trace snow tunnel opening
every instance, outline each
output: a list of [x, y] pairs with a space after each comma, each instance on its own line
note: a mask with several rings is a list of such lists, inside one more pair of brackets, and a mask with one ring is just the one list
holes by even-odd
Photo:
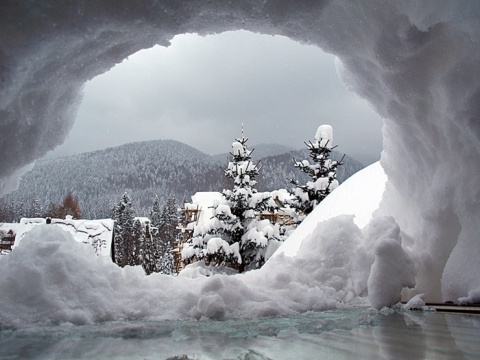
[[[301, 1], [293, 3], [285, 1], [227, 2], [205, 0], [192, 2], [160, 2], [124, 3], [122, 7], [112, 2], [75, 4], [56, 2], [42, 5], [18, 2], [2, 4], [0, 14], [1, 64], [0, 132], [3, 136], [0, 146], [0, 194], [12, 190], [23, 169], [63, 141], [71, 127], [80, 99], [81, 89], [85, 83], [137, 51], [157, 44], [166, 45], [175, 35], [194, 32], [203, 35], [241, 29], [272, 35], [283, 35], [300, 42], [315, 45], [339, 57], [345, 71], [342, 76], [351, 90], [368, 100], [385, 120], [383, 131], [384, 149], [381, 162], [397, 195], [389, 191], [381, 208], [384, 213], [396, 215], [402, 229], [408, 229], [412, 240], [410, 251], [419, 254], [422, 262], [428, 265], [439, 252], [446, 263], [437, 267], [433, 276], [427, 272], [418, 275], [436, 284], [436, 292], [448, 299], [466, 295], [480, 286], [480, 255], [477, 220], [480, 216], [480, 177], [478, 173], [480, 158], [478, 106], [480, 75], [478, 46], [480, 6], [476, 1], [449, 4], [436, 2], [412, 3], [371, 2], [359, 4], [346, 1]], [[452, 220], [460, 232], [456, 240], [446, 236]], [[419, 210], [410, 214], [408, 203], [415, 204]], [[444, 213], [452, 214], [445, 222]]]

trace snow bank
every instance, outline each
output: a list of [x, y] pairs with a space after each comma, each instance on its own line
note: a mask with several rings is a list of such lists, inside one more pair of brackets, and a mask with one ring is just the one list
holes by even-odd
[[287, 240], [280, 247], [276, 254], [284, 253], [287, 256], [295, 256], [301, 243], [305, 238], [309, 237], [319, 222], [324, 221], [336, 216], [346, 214], [353, 215], [355, 224], [363, 229], [370, 221], [374, 212], [379, 206], [385, 189], [385, 185], [387, 178], [380, 163], [377, 162], [358, 172], [344, 182], [323, 200], [313, 211], [311, 215], [307, 217]]
[[412, 288], [416, 285], [415, 280], [415, 271], [413, 262], [408, 254], [402, 247], [402, 241], [399, 228], [392, 217], [378, 218], [372, 221], [369, 226], [369, 233], [367, 238], [369, 242], [374, 242], [374, 261], [371, 267], [368, 282], [368, 297], [372, 306], [376, 308], [380, 308], [394, 305], [401, 301], [401, 292], [403, 288]]
[[[70, 233], [76, 241], [91, 245], [97, 255], [111, 257], [111, 246], [113, 239], [113, 231], [114, 221], [110, 219], [91, 220], [66, 218], [68, 219], [51, 219], [51, 225], [59, 228]], [[46, 218], [22, 218], [18, 224], [10, 224], [15, 230], [16, 235], [14, 249], [19, 245], [26, 234], [37, 226], [46, 224]]]
[[[179, 277], [156, 274], [145, 276], [141, 267], [119, 268], [107, 258], [95, 256], [92, 248], [74, 240], [70, 233], [50, 225], [40, 225], [33, 228], [11, 254], [0, 258], [0, 304], [0, 328], [21, 328], [34, 324], [52, 324], [71, 323], [80, 325], [105, 321], [178, 319], [207, 317], [214, 319], [288, 315], [358, 305], [369, 306], [366, 284], [369, 292], [375, 284], [389, 285], [387, 294], [375, 295], [375, 306], [381, 307], [390, 303], [412, 279], [403, 276], [404, 270], [397, 267], [408, 260], [397, 238], [393, 240], [398, 246], [394, 246], [382, 240], [377, 231], [373, 234], [361, 230], [354, 224], [352, 216], [344, 215], [319, 223], [310, 237], [304, 240], [296, 257], [277, 256], [268, 261], [263, 268], [238, 275], [222, 275], [195, 265]], [[377, 229], [398, 228], [391, 218], [377, 218]], [[378, 236], [372, 240], [376, 245], [369, 244], [366, 234]], [[387, 231], [385, 236], [398, 232]], [[211, 246], [223, 246], [217, 242]], [[359, 253], [365, 254], [360, 261]]]
[[[175, 288], [182, 285], [183, 295], [188, 294], [189, 279], [180, 282], [169, 276], [158, 275], [151, 278], [145, 276], [141, 267], [120, 269], [108, 258], [95, 256], [92, 248], [75, 241], [69, 233], [57, 227], [46, 225], [40, 225], [29, 231], [16, 249], [9, 256], [3, 256], [0, 262], [0, 286], [1, 290], [0, 295], [0, 328], [7, 326], [21, 327], [33, 323], [64, 323], [82, 324], [101, 321], [159, 316], [159, 318], [178, 317], [182, 313], [175, 308], [183, 302], [179, 292]], [[164, 288], [170, 289], [167, 293]]]
[[83, 84], [138, 50], [158, 44], [166, 45], [175, 34], [194, 32], [203, 34], [242, 29], [273, 35], [277, 34], [320, 47], [336, 55], [339, 75], [350, 89], [369, 101], [384, 119], [384, 150], [381, 161], [389, 180], [380, 209], [383, 215], [392, 215], [404, 233], [403, 240], [417, 267], [417, 291], [422, 292], [429, 301], [456, 300], [480, 287], [480, 247], [478, 241], [480, 210], [480, 127], [479, 117], [480, 71], [479, 25], [480, 3], [475, 0], [456, 2], [446, 0], [362, 2], [343, 0], [324, 2], [306, 2], [293, 6], [291, 2], [252, 1], [248, 3], [204, 0], [192, 2], [161, 2], [147, 0], [141, 3], [129, 2], [120, 7], [114, 2], [89, 3], [57, 2], [52, 6], [17, 2], [0, 4], [0, 39], [2, 46], [0, 116], [0, 192], [8, 191], [18, 178], [21, 169], [63, 141], [70, 129]]

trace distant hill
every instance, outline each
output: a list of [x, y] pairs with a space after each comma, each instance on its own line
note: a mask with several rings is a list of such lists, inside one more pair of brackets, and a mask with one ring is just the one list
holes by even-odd
[[131, 143], [103, 150], [47, 160], [38, 161], [30, 172], [22, 178], [19, 189], [15, 193], [9, 194], [6, 198], [27, 203], [29, 199], [38, 198], [44, 209], [52, 201], [58, 204], [70, 190], [78, 197], [83, 216], [87, 218], [95, 218], [110, 217], [113, 204], [118, 202], [124, 191], [128, 193], [138, 215], [147, 215], [156, 195], [163, 201], [174, 195], [179, 203], [185, 198], [189, 201], [193, 191], [222, 190], [222, 170], [209, 156], [192, 147], [177, 141], [165, 140]]
[[[220, 191], [228, 186], [222, 169], [227, 163], [227, 154], [210, 156], [192, 147], [177, 141], [169, 140], [156, 140], [128, 144], [103, 150], [53, 159], [38, 161], [30, 172], [23, 177], [18, 190], [2, 198], [0, 205], [4, 208], [28, 208], [35, 198], [45, 211], [50, 202], [60, 203], [69, 191], [79, 198], [81, 210], [85, 218], [101, 218], [110, 217], [112, 206], [117, 203], [124, 192], [128, 193], [138, 216], [148, 216], [151, 207], [156, 194], [163, 203], [169, 197], [174, 196], [179, 204], [184, 200], [190, 201], [191, 195], [198, 191]], [[261, 168], [258, 183], [258, 191], [265, 191], [291, 187], [286, 178], [297, 177], [301, 182], [303, 174], [293, 167], [293, 158], [300, 160], [309, 158], [307, 149], [294, 151], [281, 145], [271, 145], [261, 144], [253, 148], [256, 161], [260, 160]], [[359, 162], [347, 157], [338, 172], [338, 177], [341, 182], [363, 167]]]

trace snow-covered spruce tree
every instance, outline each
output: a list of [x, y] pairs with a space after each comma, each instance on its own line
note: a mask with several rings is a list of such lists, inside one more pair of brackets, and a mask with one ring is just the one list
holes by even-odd
[[33, 217], [35, 218], [42, 217], [42, 207], [39, 199], [38, 198], [34, 198], [31, 203], [31, 204], [28, 217]]
[[157, 195], [155, 198], [153, 202], [152, 210], [150, 212], [150, 218], [152, 226], [158, 228], [160, 225], [160, 220], [161, 214], [160, 203]]
[[139, 219], [135, 219], [133, 224], [132, 235], [132, 245], [129, 253], [128, 254], [128, 265], [134, 266], [137, 265], [144, 265], [144, 248], [145, 236], [143, 231], [143, 227], [141, 222]]
[[160, 218], [160, 224], [159, 229], [162, 236], [165, 242], [172, 246], [176, 239], [177, 232], [177, 228], [179, 221], [177, 206], [175, 197], [170, 197], [172, 198], [168, 198], [166, 204], [163, 209]]
[[[329, 125], [321, 125], [317, 130], [314, 142], [305, 142], [310, 153], [311, 163], [309, 160], [297, 161], [294, 159], [295, 165], [298, 169], [310, 176], [311, 180], [302, 186], [296, 179], [289, 179], [291, 183], [296, 186], [291, 190], [291, 194], [295, 197], [293, 201], [290, 205], [300, 214], [308, 215], [322, 200], [338, 186], [338, 181], [336, 178], [336, 173], [337, 167], [341, 165], [343, 158], [339, 161], [333, 161], [330, 157], [331, 152], [336, 146], [332, 148], [333, 136], [333, 128]], [[298, 218], [302, 221], [302, 215]]]
[[153, 258], [155, 263], [155, 271], [158, 271], [161, 261], [162, 246], [161, 242], [159, 229], [161, 225], [161, 213], [160, 202], [157, 195], [155, 197], [152, 208], [150, 212], [151, 227], [150, 231], [152, 243], [152, 247], [154, 254]]
[[157, 271], [157, 253], [153, 242], [154, 238], [152, 235], [151, 227], [147, 226], [143, 235], [143, 247], [142, 245], [143, 260], [142, 265], [144, 270], [147, 275]]
[[174, 274], [174, 265], [173, 248], [177, 235], [177, 227], [179, 222], [176, 201], [175, 197], [171, 197], [167, 199], [166, 204], [163, 209], [160, 217], [159, 236], [161, 253], [159, 255], [157, 262], [158, 272], [165, 274]]
[[233, 184], [233, 190], [223, 190], [224, 203], [215, 205], [214, 210], [214, 217], [211, 222], [206, 228], [194, 233], [194, 237], [188, 243], [187, 250], [182, 252], [183, 257], [196, 257], [203, 260], [207, 263], [220, 264], [236, 268], [239, 272], [262, 266], [265, 260], [265, 252], [270, 240], [278, 239], [279, 235], [278, 225], [273, 225], [267, 220], [258, 220], [259, 214], [268, 207], [274, 205], [269, 196], [263, 193], [258, 193], [256, 189], [256, 178], [259, 172], [258, 165], [253, 163], [251, 157], [253, 150], [249, 150], [246, 144], [249, 138], [241, 137], [236, 139], [232, 146], [231, 158], [227, 167], [224, 171], [226, 176]]
[[165, 246], [164, 250], [160, 259], [160, 262], [158, 272], [168, 275], [174, 275], [175, 273], [173, 250], [171, 246]]
[[131, 201], [127, 193], [124, 193], [119, 203], [115, 205], [112, 211], [112, 218], [115, 222], [114, 231], [114, 259], [115, 263], [122, 267], [129, 265], [129, 254], [131, 251], [133, 240], [133, 232], [134, 214]]

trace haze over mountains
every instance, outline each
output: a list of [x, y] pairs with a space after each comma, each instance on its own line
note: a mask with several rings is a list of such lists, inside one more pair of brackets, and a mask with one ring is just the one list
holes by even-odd
[[[148, 216], [155, 196], [163, 203], [168, 197], [175, 197], [179, 205], [183, 200], [190, 201], [190, 196], [199, 191], [220, 191], [229, 187], [222, 169], [228, 164], [228, 153], [211, 156], [181, 142], [170, 140], [156, 140], [133, 143], [98, 151], [58, 158], [38, 161], [32, 170], [23, 177], [18, 190], [1, 198], [3, 206], [17, 207], [22, 206], [27, 208], [35, 198], [45, 210], [51, 202], [60, 203], [67, 193], [71, 192], [79, 198], [83, 218], [103, 218], [110, 217], [113, 205], [118, 202], [123, 193], [127, 192], [132, 200], [137, 216]], [[255, 161], [259, 161], [261, 166], [257, 189], [261, 191], [268, 191], [284, 188], [291, 189], [288, 178], [295, 178], [302, 182], [307, 180], [304, 174], [294, 168], [293, 158], [298, 160], [309, 159], [307, 149], [296, 150], [277, 144], [260, 144], [249, 148], [254, 150], [252, 156]], [[346, 155], [343, 166], [338, 169], [337, 176], [340, 183], [364, 166]], [[331, 158], [340, 159], [343, 154], [334, 151]]]

